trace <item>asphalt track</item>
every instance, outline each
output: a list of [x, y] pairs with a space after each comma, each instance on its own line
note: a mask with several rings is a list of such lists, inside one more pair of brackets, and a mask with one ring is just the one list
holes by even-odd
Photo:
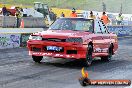
[[[26, 48], [17, 48], [13, 49], [10, 49], [0, 50], [0, 88], [81, 88], [83, 87], [79, 84], [78, 79], [81, 75], [80, 71], [83, 66], [82, 62], [77, 60], [71, 60], [48, 58], [43, 59], [42, 63], [40, 64], [35, 63], [33, 62], [31, 57], [28, 54], [28, 52]], [[117, 53], [113, 56], [113, 60], [110, 62], [103, 62], [100, 60], [96, 60], [94, 61], [92, 66], [90, 67], [86, 67], [85, 70], [87, 70], [89, 73], [89, 78], [92, 79], [128, 79], [132, 80], [132, 38], [127, 38], [123, 39], [119, 39], [119, 48]], [[125, 88], [123, 87], [127, 88], [127, 87], [128, 86], [89, 86], [84, 88]], [[128, 87], [129, 88], [131, 88], [132, 87]]]

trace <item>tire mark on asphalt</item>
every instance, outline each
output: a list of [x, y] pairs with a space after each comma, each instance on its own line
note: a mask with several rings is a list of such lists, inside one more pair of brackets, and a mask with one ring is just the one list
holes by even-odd
[[22, 62], [20, 61], [9, 65], [1, 66], [0, 67], [0, 72], [11, 71], [16, 70], [21, 68], [19, 67], [23, 67], [31, 65], [28, 63], [23, 63], [23, 60]]
[[21, 48], [15, 48], [11, 49], [13, 48], [7, 49], [0, 49], [0, 52], [3, 53], [10, 53], [8, 52], [13, 53], [20, 52], [21, 50], [21, 52], [26, 50], [27, 52], [28, 49], [23, 47]]
[[6, 54], [0, 54], [0, 60], [6, 58], [13, 58], [20, 57], [24, 57], [24, 55], [26, 56], [30, 56], [26, 53], [20, 53], [22, 54], [18, 53], [12, 54], [11, 52], [10, 54], [8, 53]]
[[53, 74], [55, 73], [53, 72], [57, 72], [62, 70], [62, 68], [54, 69], [53, 67], [52, 69], [48, 70], [50, 69], [46, 69], [49, 71], [44, 71], [46, 70], [39, 72], [28, 75], [19, 77], [5, 81], [0, 81], [0, 85], [4, 85], [18, 81], [29, 79], [33, 79], [40, 76], [50, 74], [48, 73]]
[[9, 60], [11, 61], [7, 60], [9, 61], [5, 60], [1, 62], [1, 59], [0, 62], [0, 66], [9, 65], [22, 63], [29, 61], [32, 61], [30, 60], [26, 59], [28, 60], [24, 60], [21, 58], [18, 59], [20, 60], [14, 60], [16, 59], [13, 60]]

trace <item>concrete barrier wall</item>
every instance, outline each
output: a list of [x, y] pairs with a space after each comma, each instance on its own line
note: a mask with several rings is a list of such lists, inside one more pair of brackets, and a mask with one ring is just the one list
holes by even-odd
[[4, 28], [8, 28], [8, 27], [12, 28], [16, 27], [16, 18], [15, 17], [7, 16], [2, 16], [2, 27]]
[[31, 33], [33, 33], [45, 30], [47, 29], [39, 28], [0, 28], [0, 49], [14, 48], [19, 47], [25, 47], [26, 46], [26, 42], [28, 39]]
[[0, 27], [2, 27], [2, 20], [3, 20], [2, 16], [0, 16]]
[[47, 29], [39, 28], [0, 28], [0, 34], [4, 34], [2, 33], [6, 34], [4, 33], [8, 34], [6, 33], [13, 33], [11, 34], [16, 33], [34, 33], [40, 31], [46, 30]]
[[[24, 28], [42, 28], [46, 27], [46, 24], [43, 17], [22, 17], [21, 19], [25, 20], [24, 21]], [[0, 16], [0, 26], [4, 28], [16, 28], [17, 26], [16, 21], [16, 17], [10, 16]]]
[[24, 21], [24, 27], [27, 28], [42, 28], [46, 27], [46, 22], [45, 24], [44, 18], [40, 17], [34, 17], [36, 18], [30, 17], [24, 17], [22, 18]]
[[13, 48], [20, 47], [20, 38], [21, 34], [0, 34], [0, 49]]

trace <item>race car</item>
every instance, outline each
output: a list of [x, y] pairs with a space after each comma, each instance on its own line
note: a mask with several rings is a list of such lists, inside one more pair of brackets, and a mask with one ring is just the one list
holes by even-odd
[[118, 42], [117, 35], [108, 31], [108, 29], [101, 20], [97, 20], [81, 18], [59, 18], [50, 26], [48, 30], [36, 33], [30, 35], [29, 39], [27, 42], [27, 46], [29, 51], [29, 55], [31, 55], [33, 59], [33, 61], [38, 62], [39, 62], [42, 60], [43, 56], [56, 58], [73, 59], [80, 59], [84, 60], [85, 64], [88, 66], [90, 66], [91, 65], [94, 58], [97, 57], [101, 57], [101, 60], [110, 61], [112, 57], [112, 55], [114, 55], [118, 48]]

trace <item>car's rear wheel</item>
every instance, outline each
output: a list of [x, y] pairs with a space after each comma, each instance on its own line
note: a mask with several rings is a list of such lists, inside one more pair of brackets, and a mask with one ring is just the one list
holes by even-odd
[[112, 44], [111, 44], [108, 50], [108, 56], [105, 56], [101, 57], [101, 60], [104, 61], [111, 61], [113, 53], [113, 48]]
[[86, 61], [85, 59], [86, 66], [90, 66], [92, 63], [92, 59], [93, 47], [92, 45], [88, 45], [86, 56]]
[[34, 62], [40, 63], [41, 59], [42, 61], [43, 56], [32, 56]]

